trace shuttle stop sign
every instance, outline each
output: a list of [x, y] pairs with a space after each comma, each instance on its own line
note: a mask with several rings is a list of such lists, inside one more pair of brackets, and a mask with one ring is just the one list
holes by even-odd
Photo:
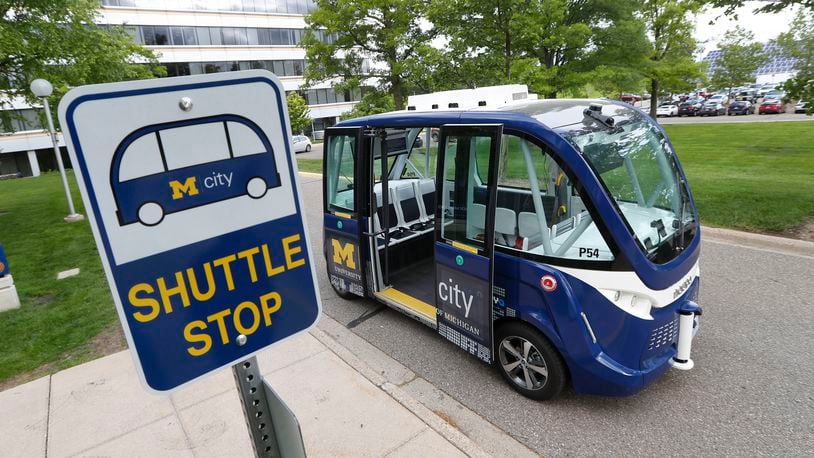
[[290, 137], [284, 88], [273, 74], [262, 70], [85, 86], [70, 91], [60, 102], [59, 114], [74, 169], [114, 300], [143, 382], [154, 391], [165, 392], [218, 369], [229, 366], [314, 325], [321, 309]]

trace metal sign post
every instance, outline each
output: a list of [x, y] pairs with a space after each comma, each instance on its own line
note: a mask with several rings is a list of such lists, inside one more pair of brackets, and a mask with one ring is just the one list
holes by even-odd
[[262, 377], [256, 358], [252, 357], [232, 367], [236, 384], [254, 449], [256, 457], [281, 458], [302, 458], [306, 457], [301, 431], [297, 419]]
[[[250, 71], [84, 86], [71, 90], [60, 103], [59, 113], [77, 180], [119, 316], [141, 380], [150, 391], [166, 393], [220, 369], [233, 367], [258, 456], [303, 456], [297, 420], [261, 378], [254, 355], [261, 350], [314, 327], [321, 310], [315, 270], [294, 161], [284, 88], [275, 75], [265, 71]], [[293, 436], [300, 442], [291, 446], [284, 438]]]

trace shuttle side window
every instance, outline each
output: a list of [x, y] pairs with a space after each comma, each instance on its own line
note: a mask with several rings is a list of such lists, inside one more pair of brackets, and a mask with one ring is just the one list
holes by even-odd
[[228, 133], [231, 144], [234, 157], [244, 156], [258, 154], [266, 152], [266, 148], [258, 135], [248, 126], [244, 124], [236, 122], [227, 122]]
[[354, 192], [355, 166], [357, 146], [355, 137], [348, 135], [337, 135], [329, 138], [326, 157], [326, 176], [327, 205], [328, 211], [355, 211]]
[[[614, 256], [604, 238], [593, 221], [574, 182], [552, 157], [547, 147], [543, 147], [527, 139], [512, 135], [504, 135], [499, 159], [500, 163], [496, 215], [502, 216], [496, 222], [496, 243], [512, 249], [546, 256], [597, 261], [613, 260]], [[479, 159], [478, 168], [482, 177], [486, 168]]]
[[146, 176], [164, 172], [163, 164], [155, 133], [151, 133], [142, 136], [133, 141], [127, 148], [122, 157], [119, 169], [119, 181], [125, 181]]
[[[429, 127], [421, 129], [417, 135], [409, 154], [408, 163], [402, 171], [401, 178], [416, 178], [420, 176], [424, 178], [433, 178], [436, 174], [438, 147], [437, 129], [430, 129]], [[432, 130], [436, 131], [434, 135], [426, 135]]]
[[[160, 130], [158, 134], [164, 153], [168, 170], [172, 170], [195, 165], [207, 163], [231, 158], [225, 130], [222, 123], [206, 123]], [[193, 148], [189, 145], [204, 145], [201, 147]]]

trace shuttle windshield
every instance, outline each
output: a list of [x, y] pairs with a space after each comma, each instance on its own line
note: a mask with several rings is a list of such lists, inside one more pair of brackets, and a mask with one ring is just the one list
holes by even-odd
[[696, 215], [690, 202], [686, 185], [677, 165], [675, 154], [659, 129], [645, 117], [631, 110], [612, 127], [596, 122], [587, 121], [578, 128], [563, 129], [566, 139], [578, 149], [594, 169], [611, 196], [643, 250], [653, 262], [663, 263], [673, 259], [692, 239], [695, 233]]

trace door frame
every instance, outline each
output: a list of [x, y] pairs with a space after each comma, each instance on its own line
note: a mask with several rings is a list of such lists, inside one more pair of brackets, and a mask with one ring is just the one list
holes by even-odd
[[[439, 135], [436, 174], [436, 195], [434, 251], [451, 249], [458, 254], [457, 259], [475, 256], [486, 259], [488, 266], [486, 278], [469, 275], [487, 283], [486, 293], [484, 298], [488, 312], [488, 329], [489, 333], [488, 344], [489, 352], [488, 356], [473, 353], [471, 347], [467, 348], [470, 352], [487, 362], [491, 363], [494, 359], [494, 321], [492, 312], [493, 304], [494, 269], [494, 223], [497, 198], [497, 182], [500, 164], [499, 155], [502, 145], [504, 124], [447, 124], [440, 127]], [[473, 246], [459, 241], [448, 240], [442, 237], [442, 226], [444, 221], [445, 188], [446, 150], [449, 136], [491, 137], [487, 180], [486, 185], [487, 199], [484, 226], [484, 238], [482, 247]], [[471, 158], [476, 158], [476, 154], [469, 154], [465, 170], [456, 166], [455, 184], [463, 177], [467, 178], [467, 183], [474, 186], [469, 180], [475, 180], [472, 171], [477, 171], [477, 163], [471, 164]], [[444, 312], [439, 297], [440, 286], [436, 277], [435, 304], [440, 318]], [[439, 256], [433, 254], [437, 273], [439, 268]], [[443, 334], [440, 319], [438, 319], [438, 332]], [[451, 207], [462, 204], [456, 200]]]
[[[323, 143], [323, 178], [322, 183], [323, 205], [323, 238], [327, 235], [328, 231], [344, 233], [354, 239], [357, 245], [357, 253], [363, 291], [365, 298], [372, 293], [368, 280], [370, 273], [370, 258], [367, 243], [365, 217], [368, 212], [366, 210], [368, 206], [364, 183], [368, 181], [366, 164], [369, 157], [369, 142], [366, 136], [364, 127], [329, 127], [324, 130]], [[328, 202], [328, 180], [330, 176], [327, 169], [330, 144], [330, 137], [345, 136], [355, 137], [356, 145], [354, 161], [354, 174], [353, 193], [354, 211], [332, 210]], [[354, 231], [350, 231], [343, 227], [332, 228], [325, 224], [328, 215], [337, 218], [349, 219], [353, 221]]]

